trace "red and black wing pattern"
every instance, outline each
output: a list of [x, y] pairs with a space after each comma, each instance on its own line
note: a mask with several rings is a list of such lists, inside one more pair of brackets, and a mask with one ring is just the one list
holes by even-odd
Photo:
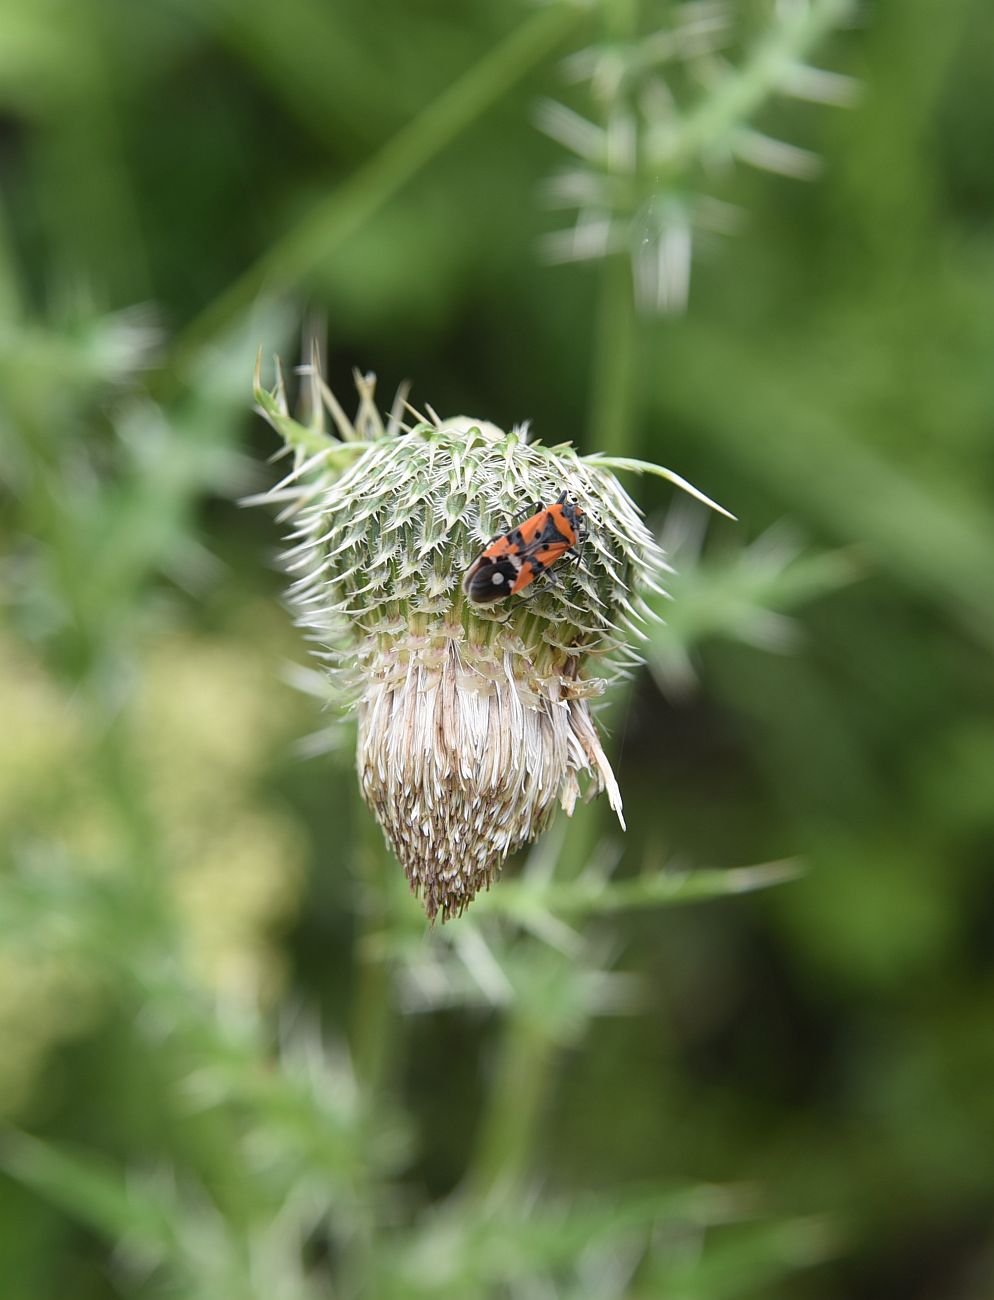
[[462, 586], [465, 594], [476, 603], [490, 603], [521, 592], [543, 572], [576, 547], [580, 539], [582, 511], [564, 492], [556, 502], [548, 506], [538, 505], [535, 514], [491, 541], [465, 575]]

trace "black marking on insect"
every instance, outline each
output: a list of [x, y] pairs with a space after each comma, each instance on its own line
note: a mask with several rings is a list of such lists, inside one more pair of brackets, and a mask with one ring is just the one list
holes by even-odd
[[547, 506], [537, 503], [533, 514], [524, 521], [493, 538], [465, 575], [462, 583], [465, 594], [475, 603], [490, 603], [522, 591], [539, 575], [549, 569], [569, 551], [576, 555], [578, 546], [586, 535], [583, 512], [564, 491], [556, 502]]

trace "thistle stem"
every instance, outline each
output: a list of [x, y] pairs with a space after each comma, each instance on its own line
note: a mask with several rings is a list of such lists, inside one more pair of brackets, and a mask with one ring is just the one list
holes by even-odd
[[601, 291], [597, 320], [591, 405], [590, 440], [593, 448], [607, 455], [626, 455], [633, 451], [632, 429], [637, 416], [638, 397], [636, 367], [638, 333], [630, 265], [626, 257], [614, 256], [602, 268]]
[[489, 1086], [487, 1106], [483, 1116], [475, 1156], [466, 1180], [469, 1193], [481, 1200], [488, 1200], [496, 1195], [510, 1194], [521, 1185], [535, 1142], [535, 1136], [548, 1090], [555, 1051], [554, 1046], [526, 1012], [517, 1010], [510, 1013], [504, 1027], [495, 1074]]
[[[389, 922], [387, 897], [389, 890], [386, 874], [389, 867], [382, 838], [371, 816], [357, 799], [358, 862], [360, 875], [360, 930], [356, 943], [357, 989], [353, 999], [352, 1048], [357, 1084], [369, 1102], [369, 1113], [375, 1113], [384, 1089], [390, 1062], [390, 1047], [395, 1038], [398, 1020], [392, 994], [390, 967], [384, 954], [376, 949]], [[347, 1294], [364, 1295], [369, 1285], [377, 1248], [377, 1190], [374, 1178], [365, 1171], [355, 1207], [355, 1229], [343, 1262]]]
[[357, 1079], [363, 1090], [371, 1094], [380, 1092], [387, 1072], [391, 1029], [394, 1020], [389, 964], [377, 947], [388, 924], [387, 897], [389, 892], [386, 871], [391, 868], [379, 829], [368, 812], [357, 798], [361, 908], [361, 926], [357, 941], [358, 986], [355, 996], [352, 1029], [352, 1052]]
[[[628, 256], [615, 255], [607, 259], [602, 268], [596, 325], [590, 432], [593, 447], [609, 454], [622, 454], [632, 448], [630, 433], [636, 406], [635, 358], [637, 331], [632, 276]], [[627, 43], [638, 29], [639, 0], [616, 0], [604, 10], [605, 36], [612, 42]], [[604, 103], [605, 120], [618, 108], [617, 103]]]

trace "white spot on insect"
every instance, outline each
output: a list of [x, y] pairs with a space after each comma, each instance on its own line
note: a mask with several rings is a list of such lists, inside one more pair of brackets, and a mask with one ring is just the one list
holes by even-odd
[[504, 573], [497, 572], [492, 575], [491, 581], [495, 585], [500, 585], [504, 583], [505, 579]]

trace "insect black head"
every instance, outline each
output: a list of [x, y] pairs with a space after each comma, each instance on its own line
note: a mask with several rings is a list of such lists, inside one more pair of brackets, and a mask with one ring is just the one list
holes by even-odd
[[570, 499], [568, 492], [564, 491], [557, 500], [556, 504], [562, 507], [563, 514], [575, 531], [579, 531], [579, 522], [583, 517], [584, 513], [577, 504]]

